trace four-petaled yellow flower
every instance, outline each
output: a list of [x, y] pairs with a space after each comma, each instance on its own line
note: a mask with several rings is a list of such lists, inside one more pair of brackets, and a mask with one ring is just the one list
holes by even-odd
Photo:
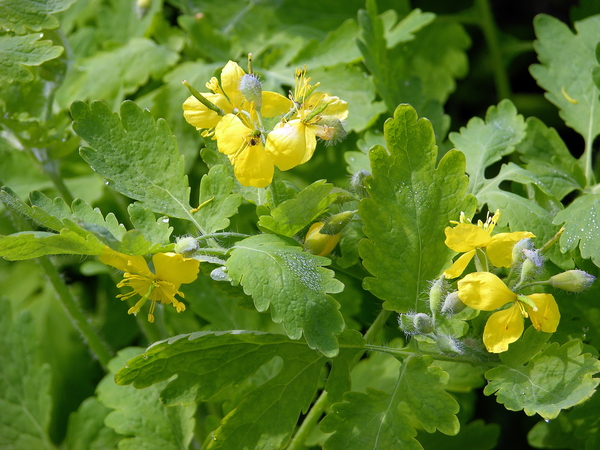
[[297, 111], [291, 121], [283, 120], [268, 134], [266, 150], [272, 158], [275, 165], [281, 170], [288, 170], [310, 160], [316, 148], [317, 137], [327, 141], [338, 138], [344, 132], [340, 122], [348, 117], [348, 106], [346, 102], [334, 96], [321, 92], [314, 91], [318, 84], [313, 86], [309, 84], [311, 78], [306, 78], [306, 69], [301, 69], [296, 72], [296, 85], [292, 98]]
[[180, 312], [185, 310], [185, 305], [176, 299], [174, 295], [185, 296], [179, 290], [181, 284], [187, 284], [193, 282], [197, 277], [199, 270], [199, 261], [191, 258], [184, 258], [181, 254], [171, 253], [156, 253], [152, 258], [155, 272], [153, 273], [142, 256], [133, 256], [124, 254], [105, 247], [99, 261], [116, 268], [124, 272], [124, 279], [116, 285], [119, 287], [130, 286], [134, 291], [117, 296], [123, 300], [128, 299], [138, 294], [142, 297], [127, 313], [132, 314], [137, 314], [148, 299], [152, 301], [148, 315], [148, 322], [154, 322], [154, 311], [156, 302], [159, 301], [165, 304], [172, 304]]
[[507, 350], [509, 344], [519, 339], [524, 329], [523, 317], [530, 317], [532, 323], [536, 330], [551, 333], [556, 331], [560, 318], [560, 314], [557, 303], [551, 294], [539, 293], [522, 296], [513, 292], [494, 274], [487, 272], [475, 272], [465, 276], [462, 280], [458, 281], [458, 296], [463, 303], [472, 308], [485, 311], [492, 311], [502, 307], [507, 304], [514, 303], [511, 307], [493, 313], [489, 318], [484, 328], [483, 341], [488, 351], [492, 353], [500, 353]]
[[[213, 92], [202, 94], [205, 98], [222, 110], [223, 114], [237, 114], [241, 111], [250, 109], [250, 105], [239, 90], [239, 85], [246, 72], [236, 63], [230, 60], [221, 71], [221, 84], [214, 76], [205, 86]], [[199, 130], [204, 129], [209, 130], [217, 126], [223, 117], [216, 112], [211, 110], [194, 97], [190, 95], [183, 104], [184, 116], [187, 122], [194, 126]], [[274, 92], [264, 91], [262, 95], [262, 105], [261, 112], [264, 117], [274, 117], [284, 114], [289, 111], [292, 105], [291, 101], [283, 95]]]
[[477, 225], [471, 224], [461, 213], [461, 220], [455, 228], [447, 227], [445, 231], [446, 237], [445, 244], [454, 251], [464, 254], [456, 260], [452, 266], [444, 272], [444, 276], [449, 279], [455, 278], [461, 275], [476, 253], [478, 249], [485, 249], [485, 254], [492, 264], [497, 267], [510, 267], [512, 260], [512, 250], [515, 244], [522, 239], [536, 237], [531, 232], [522, 232], [500, 233], [493, 236], [491, 234], [500, 216], [500, 212], [496, 210], [496, 213], [484, 223], [479, 221]]

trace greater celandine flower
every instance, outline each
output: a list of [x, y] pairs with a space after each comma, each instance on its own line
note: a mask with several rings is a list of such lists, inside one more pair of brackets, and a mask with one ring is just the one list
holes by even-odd
[[[201, 94], [205, 98], [222, 110], [224, 114], [237, 114], [241, 111], [250, 109], [250, 102], [246, 100], [239, 89], [240, 84], [245, 72], [236, 62], [229, 61], [222, 70], [220, 83], [214, 76], [205, 86], [213, 92]], [[189, 96], [183, 104], [184, 117], [188, 123], [195, 126], [197, 130], [209, 130], [217, 126], [223, 117], [203, 104], [193, 96]], [[262, 91], [262, 99], [261, 114], [265, 117], [275, 117], [284, 114], [290, 110], [292, 103], [288, 98], [275, 92]]]
[[126, 286], [130, 287], [134, 290], [126, 294], [121, 294], [116, 297], [125, 300], [137, 294], [142, 297], [135, 305], [128, 310], [129, 314], [137, 314], [148, 299], [152, 301], [148, 315], [148, 322], [154, 322], [155, 303], [159, 301], [164, 304], [172, 304], [179, 313], [185, 310], [185, 305], [176, 299], [175, 294], [183, 298], [184, 294], [178, 290], [182, 284], [192, 283], [197, 277], [199, 270], [199, 261], [192, 258], [185, 258], [181, 255], [176, 253], [158, 253], [152, 256], [155, 273], [151, 271], [143, 257], [127, 255], [113, 250], [105, 246], [99, 260], [124, 272], [124, 279], [116, 285], [120, 288]]
[[493, 313], [489, 318], [484, 328], [483, 341], [489, 353], [500, 353], [507, 350], [509, 344], [519, 339], [524, 329], [524, 317], [529, 317], [536, 330], [551, 333], [556, 331], [560, 318], [560, 314], [557, 303], [551, 294], [541, 293], [532, 294], [525, 296], [516, 294], [509, 289], [500, 278], [489, 272], [474, 272], [466, 276], [458, 282], [458, 296], [463, 303], [472, 308], [485, 311], [493, 311], [513, 302], [511, 307]]
[[477, 225], [471, 223], [461, 213], [461, 221], [454, 227], [446, 227], [445, 232], [446, 237], [445, 244], [454, 251], [464, 254], [457, 259], [449, 269], [444, 272], [444, 276], [449, 279], [459, 277], [476, 254], [477, 249], [484, 249], [487, 256], [493, 265], [497, 267], [510, 267], [512, 260], [512, 250], [515, 244], [522, 239], [536, 237], [530, 232], [518, 232], [491, 234], [500, 216], [498, 209], [494, 215], [485, 222], [479, 221]]

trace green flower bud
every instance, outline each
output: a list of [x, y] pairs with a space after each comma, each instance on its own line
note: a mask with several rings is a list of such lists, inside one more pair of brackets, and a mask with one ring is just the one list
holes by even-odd
[[555, 275], [548, 280], [553, 287], [572, 292], [581, 292], [590, 287], [594, 281], [595, 277], [581, 270], [571, 270]]
[[343, 229], [352, 219], [357, 211], [347, 211], [345, 212], [339, 213], [331, 216], [325, 221], [323, 227], [318, 231], [322, 234], [331, 235], [335, 235], [341, 232]]
[[433, 283], [430, 289], [429, 295], [430, 305], [430, 309], [434, 317], [440, 312], [441, 308], [442, 297], [445, 293], [447, 289], [447, 284], [444, 277], [440, 277]]
[[452, 336], [444, 334], [436, 334], [434, 338], [439, 349], [443, 353], [451, 356], [455, 356], [463, 354], [463, 350], [461, 342], [456, 338]]
[[367, 189], [367, 183], [366, 179], [372, 174], [364, 170], [360, 170], [353, 174], [350, 180], [350, 184], [352, 191], [356, 192], [357, 195], [362, 198], [365, 198], [369, 196]]
[[242, 78], [240, 82], [239, 89], [243, 96], [248, 100], [254, 102], [256, 110], [260, 110], [262, 106], [262, 83], [258, 80], [256, 76], [252, 74], [245, 74]]
[[462, 311], [467, 306], [459, 299], [458, 292], [459, 291], [455, 291], [448, 294], [444, 299], [443, 304], [440, 311], [446, 315], [451, 315], [456, 314]]
[[194, 255], [198, 251], [199, 247], [198, 241], [194, 238], [190, 236], [182, 237], [178, 238], [175, 244], [174, 248], [174, 252], [180, 254], [185, 257], [190, 257]]
[[530, 238], [520, 239], [513, 247], [512, 252], [512, 261], [511, 266], [513, 267], [520, 264], [524, 261], [526, 257], [523, 250], [530, 250], [530, 251], [534, 249], [533, 242]]
[[415, 314], [400, 314], [398, 320], [400, 328], [407, 334], [409, 335], [426, 334], [431, 334], [434, 330], [433, 321], [431, 317], [425, 314], [421, 313]]
[[334, 145], [340, 142], [347, 137], [347, 133], [343, 126], [342, 122], [338, 119], [334, 117], [330, 116], [325, 116], [318, 121], [319, 126], [320, 125], [328, 127], [328, 132], [326, 133], [327, 139], [325, 139], [325, 146]]

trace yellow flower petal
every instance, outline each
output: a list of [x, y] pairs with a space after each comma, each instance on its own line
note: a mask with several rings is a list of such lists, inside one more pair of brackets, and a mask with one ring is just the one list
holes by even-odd
[[527, 295], [536, 305], [539, 311], [533, 311], [533, 309], [527, 305], [525, 305], [532, 323], [536, 330], [551, 333], [555, 332], [560, 320], [560, 314], [558, 306], [552, 294], [539, 293], [535, 294]]
[[456, 278], [460, 276], [464, 271], [467, 266], [474, 256], [477, 250], [472, 250], [465, 253], [455, 261], [451, 267], [444, 272], [445, 278], [450, 279]]
[[244, 186], [261, 187], [265, 187], [272, 183], [274, 171], [274, 166], [270, 157], [265, 151], [261, 144], [249, 146], [242, 152], [238, 155], [235, 161], [234, 173], [238, 181]]
[[488, 272], [475, 272], [467, 275], [458, 282], [458, 295], [460, 300], [468, 306], [480, 310], [491, 311], [497, 309], [505, 304], [516, 300], [517, 295], [510, 290], [496, 275]]
[[172, 252], [166, 253], [157, 253], [152, 258], [154, 265], [156, 277], [160, 279], [172, 283], [177, 290], [181, 284], [187, 284], [193, 282], [197, 277], [199, 270], [199, 261], [192, 258], [184, 258], [182, 255]]
[[306, 235], [304, 245], [304, 249], [309, 252], [321, 256], [326, 256], [334, 249], [340, 240], [341, 236], [341, 232], [334, 235], [321, 234], [320, 231], [324, 226], [324, 222], [315, 222], [309, 229]]
[[147, 277], [151, 276], [152, 274], [149, 269], [145, 260], [142, 256], [133, 256], [124, 254], [113, 250], [106, 246], [102, 250], [103, 254], [98, 258], [102, 262], [107, 265], [114, 267], [123, 272], [132, 273]]
[[445, 244], [453, 250], [460, 253], [469, 251], [478, 248], [486, 247], [491, 239], [489, 231], [485, 230], [479, 226], [468, 223], [460, 223], [455, 227], [445, 227], [445, 233], [446, 237]]
[[292, 101], [288, 98], [280, 94], [273, 92], [267, 91], [262, 92], [262, 105], [261, 112], [263, 116], [268, 118], [286, 114], [290, 110], [293, 105]]
[[[205, 129], [214, 128], [222, 118], [217, 113], [209, 109], [193, 96], [189, 96], [183, 104], [184, 117], [187, 122], [198, 129]], [[229, 102], [225, 96], [219, 94], [203, 93], [202, 95], [208, 100], [220, 108], [226, 113], [231, 112], [232, 108]]]
[[512, 232], [510, 233], [501, 233], [494, 235], [486, 246], [486, 253], [493, 265], [497, 267], [510, 267], [512, 260], [512, 252], [514, 245], [522, 239], [535, 237], [535, 235], [529, 232]]
[[252, 133], [251, 129], [244, 125], [242, 121], [236, 116], [232, 114], [226, 114], [215, 128], [215, 138], [217, 141], [217, 145], [220, 152], [229, 156], [232, 163], [234, 163], [238, 153], [242, 152], [247, 145], [247, 138]]
[[316, 147], [316, 138], [314, 132], [300, 120], [296, 119], [289, 122], [280, 122], [269, 134], [267, 138], [266, 151], [271, 157], [274, 164], [281, 170], [288, 170], [309, 160], [312, 156]]
[[234, 108], [240, 108], [244, 99], [242, 94], [239, 89], [240, 82], [245, 73], [243, 69], [235, 62], [229, 61], [222, 70], [221, 75], [221, 85], [224, 92]]
[[508, 350], [508, 345], [513, 342], [519, 339], [523, 332], [524, 328], [523, 318], [519, 308], [516, 304], [505, 310], [496, 312], [490, 316], [484, 329], [483, 338], [484, 344], [489, 352], [494, 353], [500, 353]]

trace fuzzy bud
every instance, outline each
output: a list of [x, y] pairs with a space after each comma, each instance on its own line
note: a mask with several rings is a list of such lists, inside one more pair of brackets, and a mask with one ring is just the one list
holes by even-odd
[[418, 313], [416, 314], [401, 314], [398, 319], [399, 325], [404, 332], [409, 335], [426, 334], [431, 334], [434, 330], [432, 317], [422, 313]]
[[548, 280], [553, 287], [567, 291], [579, 293], [590, 287], [594, 281], [595, 277], [581, 270], [571, 270], [555, 275]]
[[338, 119], [334, 117], [330, 116], [323, 116], [318, 122], [318, 124], [326, 128], [327, 132], [322, 135], [318, 136], [327, 142], [324, 143], [327, 145], [333, 145], [338, 143], [347, 137], [347, 133], [343, 126], [342, 122]]
[[180, 254], [185, 257], [190, 257], [194, 255], [198, 251], [199, 247], [198, 241], [194, 238], [190, 236], [182, 237], [178, 238], [174, 246], [174, 252]]
[[430, 289], [429, 295], [430, 305], [430, 309], [434, 317], [440, 312], [442, 306], [441, 304], [443, 295], [445, 294], [447, 286], [444, 277], [440, 277], [433, 283]]
[[353, 191], [356, 192], [359, 197], [364, 198], [369, 196], [367, 189], [367, 184], [366, 180], [371, 174], [364, 170], [360, 170], [353, 174], [350, 180], [350, 185]]
[[446, 296], [444, 300], [441, 308], [441, 312], [446, 315], [451, 315], [456, 314], [462, 311], [467, 306], [459, 299], [458, 292], [459, 291], [455, 291], [450, 293]]
[[463, 351], [461, 343], [459, 340], [452, 336], [444, 334], [436, 334], [435, 337], [436, 343], [440, 351], [444, 354], [452, 356], [455, 356], [463, 354]]
[[526, 257], [524, 253], [525, 249], [530, 251], [534, 249], [533, 242], [530, 238], [526, 238], [519, 241], [513, 246], [512, 253], [512, 262], [511, 266], [519, 265], [523, 262]]
[[320, 230], [324, 227], [324, 222], [316, 222], [311, 226], [306, 235], [304, 245], [305, 251], [320, 256], [327, 256], [335, 248], [341, 237], [341, 232], [334, 235], [324, 234], [320, 233]]
[[331, 235], [335, 235], [341, 232], [346, 225], [351, 221], [357, 211], [347, 211], [345, 212], [339, 213], [331, 216], [325, 221], [323, 226], [320, 231], [321, 234]]
[[262, 106], [262, 83], [258, 80], [256, 76], [252, 74], [245, 74], [242, 78], [239, 85], [239, 89], [243, 96], [248, 100], [254, 102], [256, 110], [260, 110]]

